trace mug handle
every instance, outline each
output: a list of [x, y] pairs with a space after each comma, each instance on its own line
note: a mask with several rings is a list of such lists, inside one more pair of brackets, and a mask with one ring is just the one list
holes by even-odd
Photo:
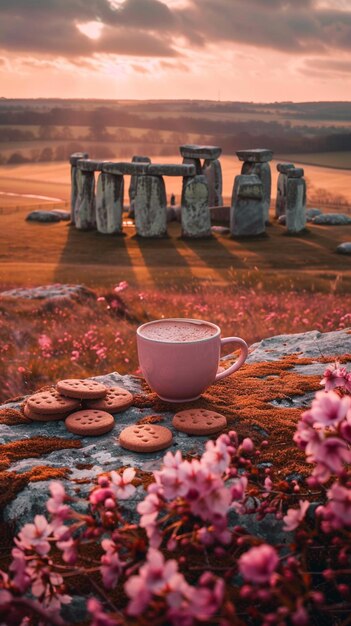
[[240, 368], [244, 363], [248, 355], [248, 346], [244, 340], [240, 338], [236, 337], [229, 337], [221, 339], [221, 346], [230, 343], [235, 343], [239, 345], [241, 349], [240, 355], [237, 361], [230, 367], [221, 373], [217, 374], [215, 381], [219, 381], [219, 380], [223, 379], [232, 374]]

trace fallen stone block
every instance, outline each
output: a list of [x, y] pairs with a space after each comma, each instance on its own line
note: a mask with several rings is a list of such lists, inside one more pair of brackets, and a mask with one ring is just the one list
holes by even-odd
[[351, 224], [351, 218], [345, 214], [331, 213], [326, 213], [317, 216], [312, 220], [314, 224], [321, 225], [346, 225]]
[[26, 221], [38, 222], [45, 223], [52, 223], [61, 221], [61, 217], [56, 213], [52, 211], [50, 211], [36, 210], [29, 213], [26, 217]]
[[320, 215], [322, 215], [322, 211], [316, 208], [310, 208], [306, 209], [306, 217], [308, 222], [313, 221], [314, 218]]
[[337, 247], [337, 252], [340, 254], [351, 255], [351, 242], [344, 242]]

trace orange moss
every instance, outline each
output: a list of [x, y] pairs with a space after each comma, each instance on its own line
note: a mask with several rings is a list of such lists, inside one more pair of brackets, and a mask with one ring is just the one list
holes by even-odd
[[0, 509], [2, 508], [12, 501], [20, 491], [21, 491], [31, 482], [46, 481], [56, 479], [60, 480], [66, 478], [70, 471], [68, 468], [56, 468], [44, 466], [38, 466], [26, 472], [22, 473], [4, 471], [0, 472]]
[[142, 418], [135, 423], [139, 424], [156, 424], [164, 421], [166, 419], [165, 418], [159, 415], [150, 415], [152, 416], [147, 416]]
[[0, 424], [10, 425], [11, 426], [20, 425], [26, 423], [31, 423], [31, 420], [25, 417], [23, 413], [16, 409], [8, 408], [0, 409]]
[[[274, 474], [285, 476], [295, 472], [307, 474], [309, 470], [304, 455], [294, 444], [293, 437], [297, 422], [302, 412], [301, 408], [283, 408], [272, 404], [273, 401], [286, 400], [320, 389], [320, 376], [306, 376], [291, 370], [295, 365], [310, 364], [323, 359], [323, 362], [332, 362], [334, 357], [315, 359], [299, 358], [295, 355], [289, 355], [278, 361], [246, 364], [233, 376], [212, 385], [198, 401], [175, 406], [161, 401], [145, 384], [144, 389], [146, 396], [139, 395], [135, 399], [135, 404], [140, 407], [150, 407], [157, 412], [184, 410], [188, 408], [200, 407], [217, 411], [225, 415], [228, 421], [228, 429], [235, 429], [241, 437], [250, 437], [257, 442], [262, 441], [267, 436], [270, 445], [262, 451], [260, 461], [272, 462]], [[350, 355], [336, 358], [346, 360], [351, 360]]]
[[40, 436], [29, 439], [24, 439], [0, 445], [0, 470], [6, 470], [14, 460], [15, 461], [27, 458], [38, 458], [46, 454], [59, 450], [77, 448], [81, 448], [81, 441], [55, 437], [42, 437]]

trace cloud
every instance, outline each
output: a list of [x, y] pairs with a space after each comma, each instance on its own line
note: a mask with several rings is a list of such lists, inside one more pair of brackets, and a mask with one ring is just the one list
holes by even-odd
[[[327, 57], [336, 51], [351, 52], [351, 13], [349, 0], [241, 0], [189, 0], [185, 3], [181, 0], [134, 0], [0, 0], [0, 50], [23, 54], [33, 54], [64, 57], [72, 61], [81, 57], [93, 58], [97, 54], [105, 54], [155, 58], [179, 57], [191, 47], [194, 55], [216, 45], [221, 51], [227, 46], [241, 45], [299, 55], [309, 56], [318, 54]], [[103, 25], [100, 38], [92, 39], [79, 30], [78, 25], [99, 21]]]
[[322, 58], [317, 58], [313, 59], [308, 59], [306, 60], [302, 69], [304, 72], [308, 72], [310, 70], [315, 70], [321, 73], [328, 73], [328, 76], [333, 76], [333, 74], [339, 75], [342, 74], [349, 74], [351, 80], [351, 60], [344, 60], [329, 58], [328, 59]]

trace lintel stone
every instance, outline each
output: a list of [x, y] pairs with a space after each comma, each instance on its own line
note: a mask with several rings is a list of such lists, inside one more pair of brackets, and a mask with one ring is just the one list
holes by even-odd
[[196, 169], [195, 165], [189, 164], [156, 164], [152, 163], [154, 164], [149, 165], [147, 171], [147, 175], [171, 176], [190, 177], [194, 177], [196, 174]]
[[250, 149], [248, 150], [240, 150], [236, 152], [237, 156], [240, 161], [246, 162], [261, 163], [271, 161], [273, 157], [273, 151], [266, 149]]
[[77, 168], [82, 171], [91, 172], [98, 171], [102, 171], [102, 166], [103, 168], [104, 161], [95, 160], [91, 159], [81, 159], [77, 161]]
[[133, 176], [146, 175], [148, 172], [149, 163], [145, 162], [107, 162], [103, 164], [102, 171], [106, 173], [120, 175], [129, 175]]
[[184, 158], [214, 160], [219, 158], [222, 152], [222, 148], [215, 146], [211, 146], [197, 145], [187, 144], [180, 147], [180, 153]]
[[304, 175], [304, 169], [302, 168], [295, 168], [287, 170], [287, 177], [290, 178], [302, 178]]
[[295, 165], [291, 163], [278, 163], [277, 166], [277, 171], [282, 174], [287, 174], [288, 171], [292, 169], [295, 169]]
[[70, 163], [72, 166], [76, 166], [78, 161], [84, 159], [88, 159], [89, 156], [87, 152], [78, 152], [70, 155]]

